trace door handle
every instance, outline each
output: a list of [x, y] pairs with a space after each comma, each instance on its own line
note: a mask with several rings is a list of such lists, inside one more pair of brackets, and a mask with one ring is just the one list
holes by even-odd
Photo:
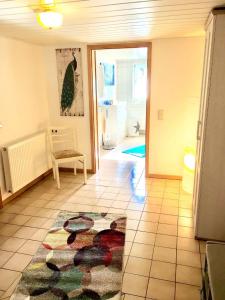
[[201, 138], [201, 128], [202, 122], [200, 121], [198, 121], [197, 128], [197, 140], [200, 140]]

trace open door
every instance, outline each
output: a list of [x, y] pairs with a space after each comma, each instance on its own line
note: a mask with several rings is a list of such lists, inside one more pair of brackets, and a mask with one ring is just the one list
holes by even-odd
[[95, 45], [88, 45], [88, 65], [89, 87], [90, 123], [91, 145], [92, 173], [96, 173], [99, 168], [99, 156], [100, 152], [98, 140], [99, 136], [98, 131], [98, 125], [97, 88], [96, 73], [97, 75], [96, 66], [96, 50], [115, 49], [138, 48], [147, 48], [147, 76], [146, 99], [146, 110], [145, 133], [145, 142], [146, 148], [145, 153], [145, 171], [146, 177], [150, 177], [149, 170], [149, 147], [150, 113], [150, 79], [151, 47], [151, 43], [145, 42], [141, 42], [139, 43], [113, 44]]

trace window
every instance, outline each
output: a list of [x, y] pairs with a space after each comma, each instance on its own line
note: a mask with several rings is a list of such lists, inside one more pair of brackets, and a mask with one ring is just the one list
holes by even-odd
[[146, 97], [147, 77], [147, 67], [145, 63], [134, 63], [133, 66], [133, 101], [138, 101], [136, 102], [142, 101], [146, 101]]

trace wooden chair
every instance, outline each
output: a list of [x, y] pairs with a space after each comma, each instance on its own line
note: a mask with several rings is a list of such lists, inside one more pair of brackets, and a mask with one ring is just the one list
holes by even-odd
[[57, 182], [57, 186], [60, 190], [59, 168], [59, 164], [63, 164], [73, 162], [74, 164], [74, 174], [77, 175], [77, 162], [83, 163], [84, 185], [87, 181], [86, 159], [85, 155], [80, 153], [76, 151], [76, 146], [74, 130], [72, 128], [60, 127], [49, 127], [49, 138], [51, 155], [53, 170], [53, 174], [54, 178]]

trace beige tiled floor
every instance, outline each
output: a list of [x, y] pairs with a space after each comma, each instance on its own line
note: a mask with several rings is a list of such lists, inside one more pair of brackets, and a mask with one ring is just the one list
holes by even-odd
[[124, 266], [123, 291], [123, 300], [139, 300], [143, 299], [166, 300], [200, 300], [199, 293], [201, 278], [201, 270], [204, 257], [205, 243], [194, 240], [193, 236], [192, 203], [191, 196], [182, 191], [180, 181], [172, 180], [145, 179], [143, 174], [143, 161], [111, 161], [103, 160], [100, 173], [89, 177], [87, 186], [82, 186], [82, 175], [75, 176], [71, 173], [61, 173], [62, 188], [58, 191], [51, 175], [47, 178], [4, 207], [0, 214], [0, 299], [8, 299], [15, 288], [23, 270], [29, 263], [60, 210], [126, 213], [128, 217]]

